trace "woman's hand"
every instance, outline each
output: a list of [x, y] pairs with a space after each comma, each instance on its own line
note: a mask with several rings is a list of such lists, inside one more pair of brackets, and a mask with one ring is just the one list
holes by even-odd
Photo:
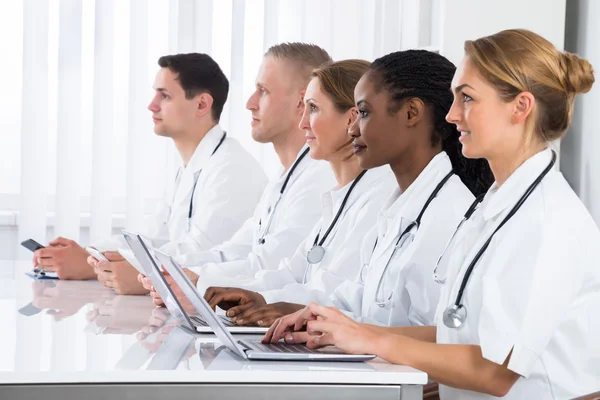
[[[380, 335], [367, 326], [356, 322], [335, 308], [323, 306], [312, 302], [304, 309], [279, 319], [272, 326], [263, 339], [263, 342], [277, 342], [282, 338], [288, 343], [305, 343], [310, 348], [316, 348], [333, 345], [348, 353], [357, 354], [372, 354], [374, 345]], [[306, 332], [300, 331], [306, 328]]]

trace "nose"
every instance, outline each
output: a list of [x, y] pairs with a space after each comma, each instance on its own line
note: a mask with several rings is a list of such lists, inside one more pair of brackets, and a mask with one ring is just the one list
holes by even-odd
[[304, 107], [304, 110], [299, 125], [298, 125], [300, 129], [305, 130], [310, 130], [310, 125], [309, 108], [311, 107]]
[[458, 125], [460, 122], [462, 118], [462, 114], [460, 108], [457, 104], [456, 99], [455, 99], [452, 104], [446, 116], [446, 121], [452, 124]]
[[257, 91], [255, 91], [248, 99], [246, 103], [246, 109], [251, 110], [249, 111], [254, 111], [258, 110]]
[[352, 137], [353, 138], [357, 138], [361, 136], [358, 122], [360, 118], [358, 114], [358, 111], [355, 111], [355, 117], [348, 129], [348, 135]]
[[148, 110], [154, 113], [156, 113], [160, 111], [160, 107], [159, 106], [156, 97], [152, 99], [152, 100], [148, 106]]

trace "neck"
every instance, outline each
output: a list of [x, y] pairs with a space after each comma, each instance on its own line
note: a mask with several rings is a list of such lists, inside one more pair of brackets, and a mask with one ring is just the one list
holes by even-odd
[[332, 169], [339, 187], [344, 187], [358, 177], [358, 175], [364, 170], [359, 165], [356, 156], [352, 155], [351, 154], [350, 158], [340, 158], [333, 160], [329, 160], [329, 163]]
[[281, 139], [273, 142], [274, 149], [285, 171], [289, 170], [306, 141], [305, 137], [300, 133], [298, 134], [281, 135]]
[[186, 168], [189, 162], [197, 148], [200, 143], [206, 135], [216, 124], [213, 124], [209, 126], [199, 127], [193, 130], [175, 138], [173, 138], [174, 143], [181, 157], [183, 163]]
[[408, 154], [412, 154], [412, 156], [405, 157], [404, 155], [400, 157], [398, 161], [390, 164], [390, 166], [395, 176], [401, 192], [404, 193], [437, 154], [439, 154], [440, 150], [435, 148], [431, 148], [431, 151], [422, 152], [418, 154], [414, 151], [407, 152]]
[[494, 176], [497, 186], [499, 187], [504, 184], [515, 171], [526, 161], [533, 156], [546, 148], [545, 143], [538, 143], [530, 146], [524, 146], [515, 152], [509, 152], [509, 154], [500, 154], [488, 159], [491, 170]]

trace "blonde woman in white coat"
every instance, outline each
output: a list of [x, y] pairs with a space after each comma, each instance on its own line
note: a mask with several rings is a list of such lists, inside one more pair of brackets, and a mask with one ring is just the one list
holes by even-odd
[[563, 136], [570, 124], [575, 95], [591, 90], [594, 80], [591, 64], [573, 54], [559, 52], [549, 41], [528, 30], [509, 30], [465, 43], [466, 55], [453, 80], [454, 103], [446, 119], [458, 126], [465, 156], [488, 159], [496, 180], [477, 209], [458, 227], [434, 274], [442, 289], [434, 326], [387, 328], [358, 324], [335, 310], [313, 304], [300, 313], [296, 329], [309, 320], [307, 333], [300, 333], [311, 347], [334, 344], [349, 352], [375, 354], [391, 362], [418, 368], [440, 383], [440, 399], [569, 399], [600, 390], [600, 325], [597, 321], [600, 307], [600, 233], [592, 218], [555, 166], [556, 155], [547, 144]]

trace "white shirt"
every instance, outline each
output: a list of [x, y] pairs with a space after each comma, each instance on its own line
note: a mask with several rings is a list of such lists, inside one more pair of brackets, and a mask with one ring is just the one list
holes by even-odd
[[[356, 276], [360, 267], [360, 245], [366, 232], [372, 227], [386, 198], [397, 185], [395, 177], [388, 166], [368, 170], [355, 185], [338, 220], [322, 245], [326, 250], [323, 260], [319, 263], [308, 265], [307, 255], [319, 233], [319, 243], [328, 229], [354, 181], [341, 188], [337, 187], [323, 194], [321, 198], [322, 217], [298, 248], [292, 257], [282, 260], [277, 270], [260, 270], [251, 282], [240, 282], [235, 286], [261, 292], [267, 303], [283, 301], [301, 304], [307, 304], [312, 301], [323, 303], [328, 301], [328, 297], [341, 282]], [[306, 283], [303, 282], [306, 274]]]
[[[198, 286], [200, 291], [211, 285], [233, 285], [237, 280], [253, 278], [258, 271], [265, 269], [275, 269], [283, 258], [290, 257], [318, 220], [320, 216], [320, 195], [335, 184], [335, 177], [327, 162], [314, 160], [307, 154], [298, 164], [291, 176], [279, 203], [272, 217], [271, 225], [266, 234], [264, 244], [259, 244], [259, 239], [265, 230], [271, 213], [287, 176], [287, 172], [268, 184], [253, 215], [229, 241], [209, 251], [187, 254], [177, 258], [181, 265], [189, 268], [200, 275]], [[300, 157], [308, 146], [304, 147], [297, 156]]]
[[[446, 153], [442, 152], [434, 157], [413, 183], [402, 194], [397, 187], [377, 217], [377, 224], [366, 236], [362, 244], [361, 270], [355, 280], [342, 283], [330, 297], [331, 303], [361, 322], [391, 326], [422, 325], [433, 325], [440, 289], [433, 279], [433, 269], [438, 256], [442, 251], [457, 224], [463, 217], [474, 197], [457, 176], [453, 175], [445, 184], [423, 214], [419, 230], [412, 230], [413, 241], [410, 237], [400, 242], [400, 247], [394, 252], [398, 239], [407, 226], [417, 219], [427, 200], [438, 185], [452, 169], [451, 163]], [[376, 297], [378, 302], [385, 303], [383, 307], [376, 305]], [[390, 264], [384, 273], [388, 259]], [[377, 291], [380, 280], [381, 288]]]
[[[267, 182], [264, 172], [254, 157], [249, 153], [234, 139], [227, 136], [216, 152], [212, 155], [225, 133], [217, 124], [206, 134], [197, 147], [187, 166], [181, 167], [172, 187], [167, 190], [166, 196], [153, 216], [146, 221], [146, 229], [140, 233], [153, 242], [153, 246], [173, 255], [212, 248], [230, 238], [252, 213]], [[118, 235], [96, 247], [103, 250], [114, 250], [128, 247], [122, 235]], [[192, 193], [196, 179], [193, 201], [192, 216], [188, 229], [188, 218]]]
[[[483, 244], [551, 160], [551, 150], [545, 150], [532, 157], [516, 170], [500, 188], [494, 183], [481, 206], [460, 229], [438, 273], [440, 277], [447, 276], [436, 315], [438, 343], [480, 345], [484, 358], [502, 365], [512, 350], [508, 368], [522, 376], [504, 399], [569, 399], [600, 389], [600, 233], [588, 212], [559, 172], [553, 168], [516, 213], [496, 234], [469, 278], [462, 300], [468, 315], [462, 329], [449, 329], [443, 325], [442, 314], [445, 308], [454, 303], [466, 269]], [[469, 391], [454, 389], [440, 385], [441, 399], [490, 399], [494, 397]]]

